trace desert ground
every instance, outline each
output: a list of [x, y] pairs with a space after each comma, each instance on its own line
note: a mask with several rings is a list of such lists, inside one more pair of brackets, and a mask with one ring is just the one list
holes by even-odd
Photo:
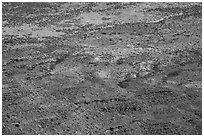
[[100, 2], [75, 2], [66, 3], [62, 2], [32, 3], [21, 3], [3, 2], [2, 7], [2, 135], [9, 135], [202, 135], [202, 3], [178, 3], [172, 2], [168, 3], [140, 2]]

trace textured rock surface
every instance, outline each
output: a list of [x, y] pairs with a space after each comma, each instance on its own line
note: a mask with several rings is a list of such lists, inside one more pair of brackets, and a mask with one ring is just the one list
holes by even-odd
[[87, 134], [108, 135], [112, 134], [121, 135], [136, 135], [140, 134], [151, 135], [157, 134], [172, 135], [191, 135], [202, 134], [202, 10], [202, 3], [136, 3], [132, 2], [122, 3], [81, 3], [2, 3], [2, 106], [2, 134], [7, 135], [29, 134], [52, 135], [58, 134], [63, 135], [75, 134], [83, 135]]

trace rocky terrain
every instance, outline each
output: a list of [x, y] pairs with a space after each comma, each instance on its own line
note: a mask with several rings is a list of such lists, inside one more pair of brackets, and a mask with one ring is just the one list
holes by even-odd
[[127, 3], [30, 3], [2, 3], [2, 107], [2, 135], [88, 135], [168, 135], [202, 135], [202, 3], [135, 3], [131, 2]]

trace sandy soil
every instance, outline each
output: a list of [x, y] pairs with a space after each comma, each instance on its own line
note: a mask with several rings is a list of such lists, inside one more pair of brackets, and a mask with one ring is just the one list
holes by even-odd
[[2, 81], [2, 135], [85, 135], [89, 134], [100, 135], [196, 135], [202, 135], [202, 34], [202, 3], [196, 3], [127, 3], [29, 3], [4, 3], [2, 5]]

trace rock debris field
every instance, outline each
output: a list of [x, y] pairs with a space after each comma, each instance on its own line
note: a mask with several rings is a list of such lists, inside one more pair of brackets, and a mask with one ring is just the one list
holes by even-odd
[[156, 3], [145, 2], [136, 3], [132, 2], [120, 3], [116, 2], [108, 3], [99, 3], [95, 2], [87, 3], [78, 2], [74, 3], [30, 3], [10, 3], [3, 2], [2, 7], [2, 135], [9, 135], [131, 135], [202, 135], [202, 129], [202, 7], [202, 3]]

